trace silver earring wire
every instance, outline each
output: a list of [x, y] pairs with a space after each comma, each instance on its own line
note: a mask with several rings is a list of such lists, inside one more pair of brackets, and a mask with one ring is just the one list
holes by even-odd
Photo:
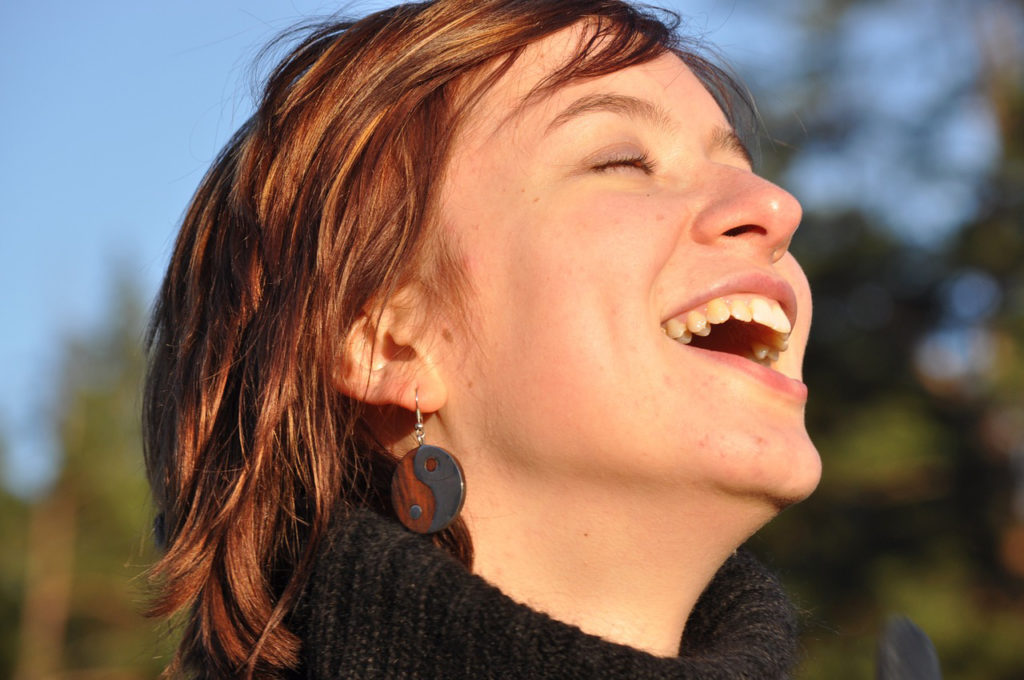
[[416, 417], [415, 432], [415, 436], [419, 446], [423, 446], [425, 443], [425, 439], [422, 416], [419, 406], [418, 397], [418, 387], [415, 390], [415, 411]]

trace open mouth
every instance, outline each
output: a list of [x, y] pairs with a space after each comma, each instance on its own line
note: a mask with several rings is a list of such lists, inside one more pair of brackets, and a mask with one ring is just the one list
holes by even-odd
[[699, 307], [672, 318], [662, 324], [663, 331], [671, 338], [681, 343], [708, 350], [728, 353], [744, 357], [765, 366], [771, 366], [788, 347], [788, 341], [792, 328], [791, 322], [777, 301], [753, 294], [737, 294], [714, 299]]

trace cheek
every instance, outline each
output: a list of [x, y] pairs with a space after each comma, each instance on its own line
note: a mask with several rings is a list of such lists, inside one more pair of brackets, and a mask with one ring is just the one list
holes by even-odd
[[569, 305], [572, 300], [584, 305], [593, 300], [609, 311], [628, 310], [651, 300], [655, 282], [678, 246], [679, 233], [657, 200], [648, 196], [589, 195], [558, 199], [544, 198], [520, 212], [516, 224], [502, 227], [499, 231], [510, 235], [491, 256], [498, 267], [505, 266], [510, 280], [509, 294], [528, 296], [530, 305]]
[[663, 265], [673, 250], [678, 247], [681, 234], [680, 225], [677, 202], [668, 195], [654, 192], [588, 192], [572, 200], [573, 209], [559, 216], [567, 231], [560, 237], [591, 241], [607, 253], [619, 256], [604, 263], [613, 265], [631, 255], [642, 256], [643, 262], [648, 267]]

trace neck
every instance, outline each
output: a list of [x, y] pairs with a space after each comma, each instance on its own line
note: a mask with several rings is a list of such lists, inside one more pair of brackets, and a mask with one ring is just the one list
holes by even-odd
[[474, 571], [517, 600], [596, 636], [662, 656], [677, 656], [686, 621], [702, 591], [732, 552], [775, 514], [773, 508], [709, 491], [675, 489], [658, 494], [648, 488], [632, 490], [566, 489], [564, 485], [545, 485], [532, 478], [521, 492], [505, 478], [499, 486], [476, 478], [464, 512], [474, 541]]

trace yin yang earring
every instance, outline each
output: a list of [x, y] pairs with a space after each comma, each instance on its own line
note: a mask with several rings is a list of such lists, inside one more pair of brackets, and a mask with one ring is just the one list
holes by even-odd
[[465, 482], [463, 472], [456, 458], [445, 449], [425, 444], [422, 415], [418, 405], [418, 388], [415, 394], [416, 421], [415, 434], [418, 446], [407, 453], [398, 464], [393, 474], [391, 485], [392, 504], [398, 518], [404, 526], [417, 533], [426, 534], [439, 532], [453, 522], [458, 515], [465, 499]]

